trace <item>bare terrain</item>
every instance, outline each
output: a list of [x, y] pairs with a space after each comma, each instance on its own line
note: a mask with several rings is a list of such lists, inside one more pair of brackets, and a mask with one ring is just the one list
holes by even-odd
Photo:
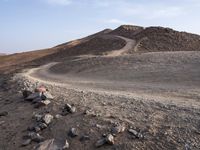
[[[200, 104], [200, 53], [198, 45], [200, 45], [199, 36], [183, 32], [178, 32], [167, 28], [155, 27], [145, 28], [133, 26], [122, 26], [114, 30], [106, 30], [85, 38], [59, 45], [51, 49], [31, 53], [34, 57], [28, 58], [23, 61], [17, 61], [26, 54], [30, 56], [28, 53], [11, 56], [5, 56], [0, 69], [2, 69], [0, 95], [0, 108], [1, 112], [7, 112], [7, 114], [0, 116], [0, 128], [1, 132], [0, 141], [0, 149], [6, 150], [19, 149], [23, 150], [30, 149], [35, 149], [38, 143], [32, 142], [26, 146], [22, 146], [22, 142], [23, 136], [27, 134], [27, 128], [35, 121], [32, 117], [34, 114], [47, 112], [53, 115], [54, 119], [47, 129], [38, 132], [47, 140], [55, 138], [57, 145], [63, 145], [67, 138], [69, 145], [69, 149], [77, 150], [84, 149], [103, 149], [130, 150], [134, 149], [141, 150], [176, 150], [187, 150], [192, 149], [196, 150], [200, 149], [199, 138], [200, 140]], [[39, 108], [35, 108], [28, 102], [23, 100], [21, 92], [24, 89], [34, 90], [38, 85], [44, 85], [54, 97], [50, 104], [44, 107]], [[62, 112], [62, 109], [66, 102], [77, 108], [76, 112], [65, 116], [55, 117]], [[97, 148], [95, 142], [111, 133], [114, 139], [114, 143], [108, 143]], [[117, 125], [122, 125], [126, 129], [120, 133], [112, 134], [112, 128]], [[78, 134], [74, 139], [67, 134], [71, 127], [78, 129]], [[86, 140], [80, 140], [85, 134], [90, 138]], [[134, 129], [134, 133], [129, 131]]]

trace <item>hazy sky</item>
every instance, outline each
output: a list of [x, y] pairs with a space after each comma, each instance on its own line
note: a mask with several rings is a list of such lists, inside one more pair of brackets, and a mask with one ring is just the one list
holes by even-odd
[[170, 27], [176, 29], [200, 34], [200, 0], [0, 0], [0, 52], [11, 53], [44, 48], [51, 47], [61, 43], [88, 35], [106, 28], [115, 28], [122, 24], [132, 24], [144, 26], [161, 26]]

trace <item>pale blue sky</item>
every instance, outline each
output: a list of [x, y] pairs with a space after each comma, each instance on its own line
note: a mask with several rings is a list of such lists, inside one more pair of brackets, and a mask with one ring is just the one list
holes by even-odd
[[115, 28], [122, 24], [131, 24], [143, 26], [161, 26], [170, 27], [181, 31], [185, 31], [200, 34], [200, 0], [123, 0], [0, 0], [0, 52], [11, 53], [51, 47], [61, 43], [88, 35], [97, 32], [106, 28]]

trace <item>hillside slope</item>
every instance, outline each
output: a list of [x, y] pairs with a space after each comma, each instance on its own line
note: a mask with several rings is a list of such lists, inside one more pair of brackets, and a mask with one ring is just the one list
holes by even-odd
[[145, 52], [153, 52], [176, 51], [200, 51], [200, 36], [198, 35], [188, 33], [184, 32], [179, 32], [172, 29], [160, 27], [150, 27], [146, 28], [138, 26], [127, 25], [123, 25], [114, 30], [107, 29], [91, 35], [81, 39], [79, 39], [58, 45], [52, 48], [41, 50], [2, 56], [0, 56], [0, 72], [8, 71], [8, 72], [22, 68], [26, 66], [35, 66], [44, 64], [53, 61], [60, 61], [67, 57], [83, 55], [104, 55], [113, 50], [120, 49], [126, 45], [126, 43], [123, 39], [118, 37], [119, 36], [131, 39], [135, 41], [135, 46], [126, 53], [128, 54], [132, 54], [136, 52], [142, 53]]
[[159, 27], [151, 27], [145, 28], [136, 26], [124, 25], [116, 29], [111, 32], [110, 34], [119, 35], [127, 37], [133, 39], [137, 41], [137, 46], [133, 51], [143, 52], [147, 52], [168, 51], [199, 51], [200, 49], [200, 36], [198, 35], [185, 32], [181, 32], [173, 30], [174, 29]]

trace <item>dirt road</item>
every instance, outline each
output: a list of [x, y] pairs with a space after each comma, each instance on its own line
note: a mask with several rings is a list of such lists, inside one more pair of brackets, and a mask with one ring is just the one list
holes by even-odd
[[59, 63], [52, 63], [30, 71], [26, 74], [29, 77], [51, 84], [55, 84], [81, 90], [91, 91], [99, 93], [103, 93], [126, 96], [124, 97], [140, 98], [148, 100], [152, 99], [164, 103], [172, 103], [180, 106], [193, 107], [199, 108], [200, 104], [199, 97], [200, 99], [200, 78], [199, 80], [200, 71], [199, 67], [200, 63], [199, 59], [200, 57], [200, 53], [196, 52], [166, 52], [164, 53], [155, 53], [137, 54], [133, 56], [124, 56], [108, 58], [106, 57], [93, 57], [81, 59], [79, 58], [73, 58], [65, 62]]

